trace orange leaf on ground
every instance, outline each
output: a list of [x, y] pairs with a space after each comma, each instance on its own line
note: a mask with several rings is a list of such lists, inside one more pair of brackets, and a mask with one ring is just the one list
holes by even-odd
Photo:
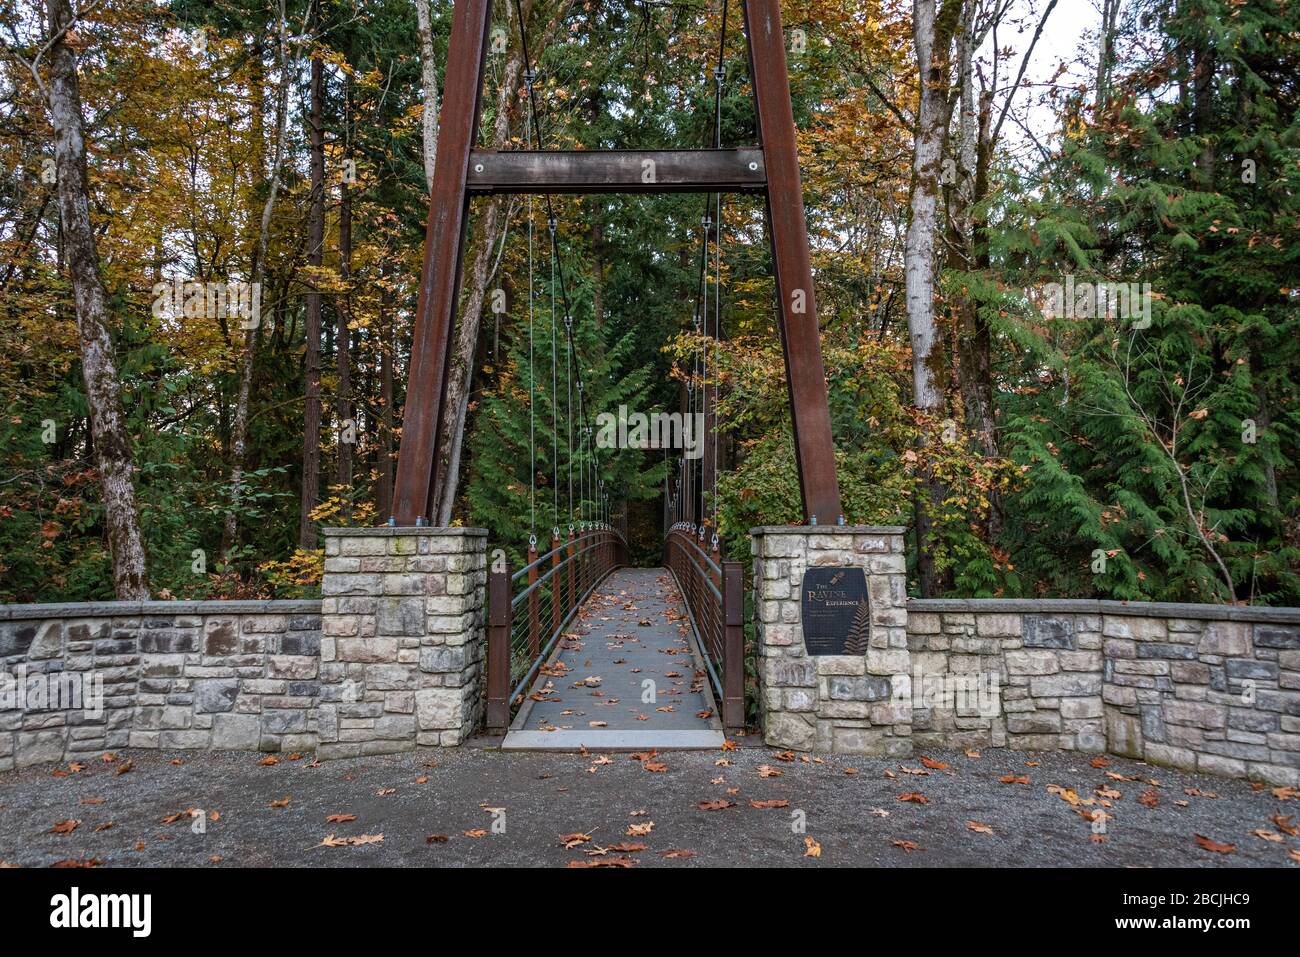
[[1195, 834], [1194, 837], [1196, 844], [1204, 849], [1217, 853], [1227, 854], [1235, 852], [1235, 844], [1224, 844], [1199, 834]]

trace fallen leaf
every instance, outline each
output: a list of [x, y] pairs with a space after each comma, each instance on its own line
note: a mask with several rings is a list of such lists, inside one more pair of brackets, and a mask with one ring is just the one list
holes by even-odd
[[681, 859], [696, 857], [696, 852], [690, 850], [680, 849], [671, 849], [658, 852], [661, 857], [672, 859]]
[[893, 846], [898, 847], [910, 853], [911, 852], [919, 849], [919, 845], [912, 841], [900, 839], [895, 839], [891, 842]]
[[809, 836], [804, 838], [805, 848], [804, 857], [821, 858], [822, 846], [813, 838]]
[[470, 830], [464, 831], [464, 836], [474, 838], [481, 838], [486, 836], [488, 832], [484, 829], [480, 828], [476, 828]]
[[1141, 794], [1138, 799], [1138, 803], [1146, 807], [1153, 808], [1158, 806], [1160, 801], [1159, 794], [1153, 789], [1149, 789]]
[[439, 844], [446, 843], [450, 840], [448, 835], [433, 834], [428, 836], [426, 839], [426, 844]]
[[1284, 843], [1285, 839], [1281, 834], [1262, 828], [1256, 828], [1251, 833], [1255, 836], [1264, 840], [1275, 843]]
[[81, 820], [67, 819], [57, 823], [51, 828], [50, 833], [59, 834], [69, 834], [76, 830], [80, 826]]
[[977, 821], [967, 821], [966, 824], [967, 829], [973, 832], [990, 835], [995, 834], [991, 826]]
[[1030, 784], [1030, 780], [1028, 776], [1005, 775], [999, 779], [1002, 784], [1011, 784], [1026, 785]]
[[568, 862], [567, 866], [571, 868], [595, 868], [602, 867], [629, 868], [636, 865], [636, 859], [624, 856], [616, 856], [614, 857], [603, 857], [584, 859], [575, 859]]
[[261, 766], [272, 766], [280, 764], [280, 759], [273, 755], [269, 755], [259, 760], [258, 765]]
[[330, 833], [318, 846], [335, 847], [368, 845], [382, 843], [384, 839], [383, 834], [337, 837]]
[[789, 799], [753, 800], [752, 798], [749, 802], [750, 806], [758, 809], [779, 808], [789, 807]]
[[654, 822], [650, 821], [643, 824], [630, 824], [625, 832], [627, 836], [638, 837], [648, 836], [654, 828]]
[[288, 807], [291, 800], [291, 796], [285, 796], [284, 798], [277, 800], [272, 800], [269, 805], [270, 808], [277, 809]]
[[326, 817], [327, 823], [344, 823], [351, 822], [356, 820], [356, 816], [352, 814], [342, 813], [340, 814], [331, 814]]
[[923, 766], [933, 770], [945, 770], [949, 769], [950, 765], [944, 762], [934, 760], [921, 755], [920, 759]]
[[905, 802], [924, 804], [929, 803], [929, 799], [921, 793], [917, 792], [905, 792], [899, 795], [898, 800]]
[[1205, 849], [1217, 853], [1226, 854], [1233, 853], [1236, 845], [1220, 843], [1213, 840], [1200, 834], [1194, 834], [1195, 843]]
[[578, 832], [572, 834], [560, 835], [559, 839], [562, 846], [568, 849], [578, 846], [591, 840], [590, 835]]
[[722, 799], [714, 799], [716, 800], [698, 802], [695, 806], [698, 810], [711, 811], [727, 809], [736, 806], [735, 802]]

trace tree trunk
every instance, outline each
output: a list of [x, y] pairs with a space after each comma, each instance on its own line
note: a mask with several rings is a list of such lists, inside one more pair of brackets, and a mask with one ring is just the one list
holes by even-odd
[[76, 310], [79, 345], [94, 448], [94, 460], [100, 483], [116, 598], [123, 600], [141, 600], [149, 598], [146, 558], [140, 531], [133, 479], [134, 471], [129, 437], [124, 419], [113, 346], [107, 327], [106, 296], [99, 268], [99, 261], [89, 210], [89, 191], [83, 118], [75, 53], [64, 39], [73, 19], [69, 0], [48, 0], [47, 12], [51, 36], [57, 37], [50, 48], [47, 98], [53, 132], [61, 227]]
[[[311, 513], [318, 504], [321, 414], [320, 384], [322, 315], [320, 294], [314, 279], [307, 295], [307, 311], [305, 335], [304, 382], [305, 399], [303, 456], [299, 543], [303, 549], [314, 549], [318, 541]], [[317, 268], [323, 264], [324, 210], [323, 102], [324, 96], [323, 61], [316, 54], [312, 59], [310, 71], [310, 115], [309, 120], [311, 195], [309, 231], [308, 265]], [[319, 24], [319, 0], [313, 13], [314, 26]]]
[[393, 455], [394, 449], [393, 409], [394, 397], [394, 362], [396, 347], [395, 324], [392, 311], [392, 259], [385, 257], [382, 268], [383, 279], [381, 292], [379, 326], [380, 344], [380, 420], [378, 486], [376, 493], [377, 513], [381, 521], [391, 516], [394, 473]]
[[[353, 441], [357, 433], [351, 391], [350, 331], [349, 324], [351, 314], [350, 299], [352, 236], [352, 218], [349, 185], [346, 178], [351, 114], [351, 97], [348, 79], [344, 76], [343, 151], [345, 177], [340, 184], [339, 235], [340, 274], [344, 288], [335, 311], [337, 327], [336, 341], [337, 409], [340, 430], [337, 445], [336, 482], [345, 501], [349, 500], [353, 479]], [[351, 512], [350, 505], [344, 505], [344, 518], [350, 520]]]
[[[230, 455], [230, 506], [223, 521], [222, 552], [227, 553], [234, 547], [238, 533], [238, 513], [242, 492], [249, 424], [251, 388], [254, 368], [254, 347], [260, 322], [260, 315], [255, 326], [244, 329], [244, 343], [241, 351], [239, 384], [231, 430]], [[263, 209], [257, 243], [252, 255], [251, 282], [259, 289], [264, 280], [271, 222], [286, 149], [289, 77], [287, 57], [287, 22], [285, 14], [285, 0], [278, 0], [278, 44], [280, 71], [276, 123], [276, 145], [269, 178], [269, 190]]]
[[439, 94], [434, 56], [430, 11], [430, 0], [415, 0], [422, 65], [421, 71], [423, 94], [422, 125], [423, 137], [423, 156], [427, 190], [431, 192], [434, 174], [439, 128]]
[[[911, 217], [905, 243], [906, 302], [912, 351], [914, 404], [920, 411], [932, 417], [941, 414], [944, 406], [943, 358], [935, 352], [938, 339], [935, 311], [935, 241], [941, 168], [951, 108], [949, 97], [950, 47], [954, 28], [961, 19], [962, 0], [946, 0], [940, 13], [936, 16], [936, 0], [914, 0], [913, 28], [920, 89], [914, 150], [910, 204]], [[916, 499], [916, 522], [921, 595], [932, 596], [941, 588], [929, 553], [933, 530], [933, 514], [945, 493], [942, 483], [934, 476], [922, 454], [921, 486]]]
[[[449, 376], [447, 400], [444, 406], [443, 434], [447, 437], [447, 456], [437, 467], [434, 500], [437, 504], [435, 524], [445, 526], [451, 522], [458, 484], [464, 432], [482, 312], [496, 244], [504, 225], [501, 221], [502, 197], [494, 196], [483, 213], [480, 241], [470, 271], [468, 296], [457, 329]], [[493, 149], [503, 149], [507, 142], [510, 121], [523, 66], [521, 52], [516, 49], [509, 59], [498, 91], [493, 134]], [[558, 15], [548, 25], [539, 39], [538, 49], [544, 49], [561, 19]], [[526, 21], [532, 8], [532, 0], [524, 0], [521, 13]], [[508, 7], [507, 29], [514, 32], [513, 7]]]

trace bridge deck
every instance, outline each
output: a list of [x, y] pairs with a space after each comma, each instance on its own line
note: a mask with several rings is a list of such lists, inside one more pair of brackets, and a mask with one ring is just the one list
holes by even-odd
[[584, 605], [554, 651], [517, 716], [503, 744], [504, 749], [599, 750], [721, 747], [724, 737], [709, 682], [682, 599], [666, 569], [623, 569], [613, 572]]

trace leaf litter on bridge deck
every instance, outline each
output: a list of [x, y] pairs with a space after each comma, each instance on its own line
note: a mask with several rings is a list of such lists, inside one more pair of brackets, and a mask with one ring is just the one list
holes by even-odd
[[558, 653], [540, 669], [540, 677], [529, 696], [532, 706], [526, 717], [526, 729], [537, 731], [671, 731], [712, 729], [714, 708], [706, 688], [707, 674], [695, 658], [694, 642], [684, 604], [668, 574], [662, 569], [626, 569], [613, 572], [578, 612], [577, 624], [557, 642]]

